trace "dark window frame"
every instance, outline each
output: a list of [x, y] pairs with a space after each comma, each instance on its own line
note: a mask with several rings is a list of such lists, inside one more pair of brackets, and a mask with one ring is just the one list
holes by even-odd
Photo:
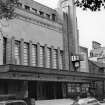
[[30, 6], [26, 5], [24, 5], [24, 6], [26, 10], [30, 10]]
[[42, 16], [44, 16], [44, 12], [43, 11], [39, 11], [39, 14]]
[[55, 21], [56, 21], [56, 14], [52, 14], [52, 20]]

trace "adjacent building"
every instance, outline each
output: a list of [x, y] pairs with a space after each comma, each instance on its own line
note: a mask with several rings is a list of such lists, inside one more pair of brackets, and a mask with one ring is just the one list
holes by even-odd
[[[105, 71], [105, 47], [102, 47], [100, 43], [95, 41], [93, 41], [92, 44], [92, 50], [90, 51], [90, 55], [88, 63], [89, 63], [89, 72], [92, 73], [97, 73], [102, 74], [103, 73], [104, 75]], [[94, 94], [97, 96], [95, 97], [104, 96], [105, 89], [105, 85], [104, 87], [105, 83], [101, 81], [97, 81], [95, 84], [95, 81], [93, 86]], [[102, 91], [100, 92], [99, 90], [103, 90], [103, 93]], [[98, 92], [99, 96], [97, 94]], [[96, 88], [97, 87], [99, 88]]]
[[102, 47], [101, 44], [95, 41], [93, 41], [92, 44], [92, 50], [90, 51], [90, 55], [89, 59], [93, 61], [95, 61], [101, 63], [105, 63], [105, 47]]
[[80, 46], [80, 50], [81, 58], [82, 58], [80, 62], [80, 72], [89, 72], [89, 68], [88, 59], [88, 48]]
[[[93, 93], [95, 97], [99, 98], [99, 99], [104, 97], [105, 95], [104, 96], [105, 89], [105, 85], [104, 87], [105, 83], [102, 81], [104, 80], [93, 80], [93, 83], [92, 81], [90, 89], [92, 93]], [[102, 74], [103, 73], [104, 75], [105, 71], [105, 63], [101, 63], [94, 61], [90, 60], [88, 61], [89, 65], [89, 72], [95, 74], [93, 73], [97, 74], [95, 73]], [[103, 91], [100, 91], [101, 90]]]

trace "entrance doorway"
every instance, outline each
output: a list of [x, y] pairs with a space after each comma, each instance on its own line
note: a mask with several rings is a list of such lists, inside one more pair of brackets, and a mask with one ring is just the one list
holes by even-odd
[[35, 82], [32, 81], [31, 83], [29, 80], [28, 85], [28, 97], [32, 98], [37, 99], [37, 85], [36, 87], [37, 82], [33, 81]]
[[28, 85], [28, 89], [29, 97], [34, 98], [36, 99], [34, 100], [43, 100], [46, 99], [44, 100], [53, 99], [58, 99], [62, 98], [62, 83], [58, 82], [45, 82], [33, 81], [29, 81]]

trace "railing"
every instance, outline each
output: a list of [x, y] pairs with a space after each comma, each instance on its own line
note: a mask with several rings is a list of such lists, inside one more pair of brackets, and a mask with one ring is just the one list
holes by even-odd
[[45, 68], [58, 69], [63, 69], [64, 61], [63, 63], [64, 59], [63, 56], [64, 56], [63, 52], [59, 47], [56, 49], [55, 50], [54, 46], [48, 47], [46, 43], [44, 46], [39, 45], [41, 44], [37, 42], [38, 43], [33, 43], [32, 41], [26, 42], [25, 43], [24, 39], [18, 40], [14, 39], [16, 38], [14, 37], [10, 38], [4, 38], [4, 45], [3, 43], [4, 52], [3, 56], [4, 58], [3, 60], [4, 64], [10, 64], [21, 65], [30, 66], [41, 67]]

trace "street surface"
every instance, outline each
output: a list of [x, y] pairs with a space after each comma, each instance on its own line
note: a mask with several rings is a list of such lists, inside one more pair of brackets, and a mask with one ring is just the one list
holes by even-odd
[[72, 105], [73, 101], [72, 99], [55, 99], [53, 100], [44, 100], [36, 101], [35, 105]]

